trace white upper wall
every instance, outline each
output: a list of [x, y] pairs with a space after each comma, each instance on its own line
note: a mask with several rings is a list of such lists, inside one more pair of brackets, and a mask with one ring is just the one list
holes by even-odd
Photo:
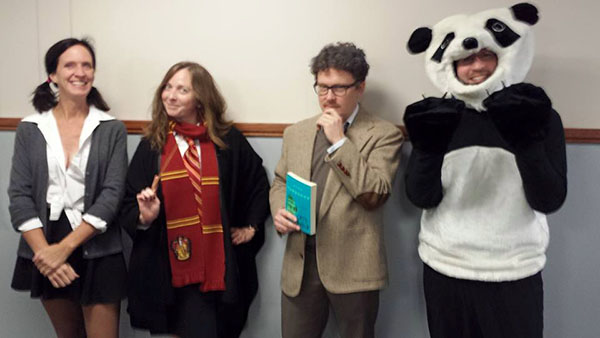
[[[43, 65], [44, 54], [53, 43], [63, 38], [88, 36], [93, 39], [97, 54], [96, 84], [119, 119], [149, 120], [149, 108], [154, 90], [169, 67], [178, 61], [191, 60], [203, 65], [212, 73], [229, 105], [229, 117], [238, 122], [291, 123], [318, 113], [317, 99], [312, 90], [313, 79], [308, 67], [311, 58], [328, 42], [352, 41], [365, 50], [371, 67], [364, 101], [369, 110], [400, 125], [405, 106], [427, 95], [440, 95], [425, 76], [422, 55], [408, 55], [405, 45], [412, 31], [421, 26], [429, 26], [452, 14], [513, 5], [516, 1], [470, 0], [453, 1], [425, 0], [306, 0], [302, 1], [280, 0], [173, 0], [102, 0], [1, 0], [0, 5], [0, 42], [3, 47], [0, 65], [0, 117], [26, 116], [34, 111], [29, 102], [30, 92], [46, 78]], [[549, 94], [567, 127], [600, 128], [600, 114], [596, 114], [597, 105], [588, 98], [597, 96], [600, 71], [595, 17], [600, 10], [600, 2], [589, 0], [554, 1], [536, 0], [541, 19], [535, 27], [537, 53], [528, 81], [544, 87]]]

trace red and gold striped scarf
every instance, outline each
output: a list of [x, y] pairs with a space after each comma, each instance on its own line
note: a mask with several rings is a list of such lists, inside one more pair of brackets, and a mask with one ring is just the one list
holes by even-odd
[[[215, 149], [207, 134], [206, 127], [183, 123], [170, 122], [166, 143], [161, 156], [161, 170], [160, 174], [167, 225], [167, 234], [173, 286], [178, 287], [193, 284], [200, 284], [200, 291], [225, 290], [225, 258], [220, 208], [218, 164]], [[180, 155], [173, 131], [185, 138], [190, 146], [182, 158]], [[200, 148], [200, 158], [194, 141], [199, 140]]]

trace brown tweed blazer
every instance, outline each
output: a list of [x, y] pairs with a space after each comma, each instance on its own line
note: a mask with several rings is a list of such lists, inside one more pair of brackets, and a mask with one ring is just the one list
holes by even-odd
[[[390, 195], [399, 161], [402, 135], [399, 129], [390, 123], [374, 117], [361, 107], [352, 125], [346, 134], [347, 139], [343, 146], [324, 159], [332, 167], [326, 182], [317, 221], [316, 250], [319, 275], [326, 289], [333, 293], [348, 293], [381, 289], [386, 286], [388, 277], [382, 225], [382, 205]], [[317, 129], [315, 116], [286, 128], [284, 132], [281, 158], [275, 170], [275, 177], [270, 192], [270, 203], [272, 215], [285, 205], [285, 181], [287, 172], [291, 171], [310, 180], [313, 147]], [[302, 279], [306, 236], [300, 232], [288, 234], [283, 263], [281, 283], [282, 291], [292, 298], [300, 293]]]

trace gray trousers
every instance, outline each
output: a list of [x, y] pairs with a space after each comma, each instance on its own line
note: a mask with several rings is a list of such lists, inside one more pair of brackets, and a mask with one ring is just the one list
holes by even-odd
[[328, 292], [324, 287], [318, 274], [314, 243], [314, 239], [306, 244], [304, 270], [301, 290], [298, 296], [290, 297], [282, 293], [281, 301], [282, 311], [282, 338], [320, 338], [327, 324], [330, 306], [332, 307], [342, 338], [375, 338], [375, 324], [377, 316], [379, 303], [379, 290], [344, 294], [336, 294]]

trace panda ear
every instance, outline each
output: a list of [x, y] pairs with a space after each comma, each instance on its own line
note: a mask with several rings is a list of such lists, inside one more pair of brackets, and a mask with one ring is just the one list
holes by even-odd
[[407, 46], [408, 49], [411, 54], [417, 54], [425, 51], [429, 46], [432, 39], [432, 30], [427, 27], [420, 27], [413, 32], [410, 37]]
[[522, 21], [527, 23], [530, 25], [534, 25], [539, 20], [537, 8], [533, 5], [528, 3], [520, 3], [510, 7], [516, 20]]

